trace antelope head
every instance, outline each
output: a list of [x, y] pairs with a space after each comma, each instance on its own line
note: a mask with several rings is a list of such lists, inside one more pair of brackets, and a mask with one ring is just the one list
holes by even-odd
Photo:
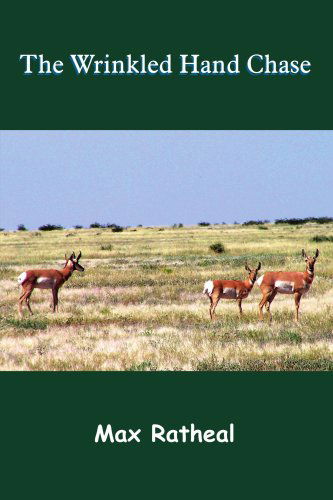
[[79, 263], [79, 261], [81, 257], [81, 250], [76, 258], [75, 253], [76, 252], [72, 252], [71, 256], [67, 259], [66, 254], [65, 257], [66, 262], [64, 267], [68, 266], [69, 264], [73, 271], [76, 270], [80, 272], [83, 272], [84, 270], [83, 265], [82, 267]]
[[246, 262], [245, 267], [245, 269], [248, 271], [249, 275], [248, 277], [251, 283], [254, 284], [257, 278], [257, 274], [261, 267], [261, 262], [259, 262], [257, 268], [253, 269], [250, 268]]
[[306, 270], [313, 274], [314, 270], [315, 263], [319, 255], [319, 251], [320, 250], [316, 249], [315, 255], [312, 257], [307, 256], [303, 248], [302, 251], [302, 256], [304, 259], [306, 263]]

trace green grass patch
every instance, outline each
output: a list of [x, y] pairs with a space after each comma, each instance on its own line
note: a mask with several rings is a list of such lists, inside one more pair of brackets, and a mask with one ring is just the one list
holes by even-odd
[[37, 330], [44, 330], [47, 328], [48, 324], [47, 320], [42, 318], [31, 318], [23, 319], [9, 318], [5, 318], [0, 320], [0, 329], [4, 329], [8, 326], [13, 327], [17, 329], [30, 330], [28, 329]]

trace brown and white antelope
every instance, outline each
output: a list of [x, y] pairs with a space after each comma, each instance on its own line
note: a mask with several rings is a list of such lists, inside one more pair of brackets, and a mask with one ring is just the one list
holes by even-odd
[[294, 296], [296, 311], [295, 318], [297, 322], [299, 318], [299, 309], [301, 297], [309, 290], [314, 278], [314, 269], [315, 263], [319, 255], [319, 250], [317, 249], [314, 257], [308, 257], [303, 249], [302, 252], [302, 256], [304, 257], [306, 264], [306, 268], [305, 272], [295, 272], [291, 271], [267, 272], [257, 280], [257, 282], [263, 294], [262, 299], [259, 305], [259, 319], [263, 320], [263, 308], [265, 305], [271, 321], [272, 318], [270, 310], [270, 306], [277, 293], [288, 294], [293, 294]]
[[23, 292], [19, 299], [19, 313], [22, 318], [22, 303], [25, 301], [31, 315], [33, 314], [30, 305], [30, 297], [34, 289], [34, 288], [47, 289], [51, 289], [53, 297], [53, 313], [58, 309], [58, 290], [71, 276], [75, 270], [83, 272], [84, 268], [79, 263], [81, 256], [81, 250], [76, 258], [74, 251], [68, 259], [67, 259], [65, 254], [65, 264], [62, 270], [51, 269], [29, 270], [21, 273], [18, 279], [18, 283], [22, 286]]
[[246, 262], [245, 268], [248, 272], [248, 277], [245, 281], [237, 280], [210, 280], [205, 282], [203, 293], [207, 295], [210, 299], [210, 315], [212, 321], [214, 317], [216, 307], [220, 299], [230, 299], [238, 301], [239, 312], [242, 316], [242, 300], [246, 298], [252, 289], [257, 277], [257, 273], [261, 267], [260, 261], [256, 269], [251, 269]]

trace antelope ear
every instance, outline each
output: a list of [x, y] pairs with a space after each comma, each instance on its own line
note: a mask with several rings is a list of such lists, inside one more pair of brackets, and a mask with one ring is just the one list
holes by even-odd
[[67, 256], [65, 253], [65, 261], [67, 262], [68, 261]]
[[316, 260], [319, 255], [319, 251], [320, 250], [316, 249], [316, 250], [315, 256]]
[[307, 258], [307, 256], [303, 248], [302, 250], [302, 257]]
[[73, 251], [69, 258], [69, 260], [73, 260], [71, 259], [75, 258], [75, 255]]
[[76, 260], [77, 260], [77, 262], [80, 260], [81, 256], [81, 250], [80, 250]]
[[259, 262], [257, 269], [258, 272], [261, 268], [261, 262]]

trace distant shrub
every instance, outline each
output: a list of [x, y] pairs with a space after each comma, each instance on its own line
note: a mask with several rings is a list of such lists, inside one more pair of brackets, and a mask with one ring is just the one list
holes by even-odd
[[81, 225], [76, 225], [75, 224], [74, 229], [81, 229], [84, 227]]
[[260, 230], [268, 230], [268, 227], [266, 226], [259, 225], [258, 228]]
[[221, 253], [225, 253], [225, 248], [223, 244], [219, 242], [210, 245], [210, 250], [214, 252], [219, 254]]
[[235, 222], [232, 224], [237, 225], [240, 223], [238, 221], [233, 221]]
[[38, 228], [39, 230], [44, 231], [61, 230], [64, 228], [60, 225], [48, 224], [44, 225], [43, 225]]
[[316, 218], [310, 218], [309, 222], [315, 222], [321, 224], [332, 223], [333, 221], [333, 217], [320, 217]]
[[125, 229], [123, 227], [115, 224], [112, 224], [111, 228], [112, 232], [121, 232]]
[[25, 231], [27, 230], [24, 224], [20, 224], [17, 226], [17, 230], [20, 231]]
[[310, 239], [310, 241], [315, 242], [333, 242], [333, 236], [329, 236], [321, 235], [322, 236], [317, 235]]
[[176, 223], [172, 225], [173, 230], [174, 229], [181, 228], [183, 227], [183, 224], [181, 223]]
[[311, 222], [321, 224], [332, 223], [333, 221], [333, 217], [308, 217], [306, 218], [294, 218], [286, 219], [288, 218], [282, 219], [277, 219], [275, 220], [275, 224], [285, 224], [296, 225], [305, 224], [309, 222]]
[[100, 248], [101, 250], [106, 251], [111, 251], [113, 247], [111, 244], [107, 244], [109, 245], [102, 245]]
[[200, 222], [199, 221], [198, 226], [204, 226], [202, 227], [206, 226], [210, 226], [210, 223], [208, 222]]
[[4, 230], [5, 229], [0, 227], [0, 232], [3, 232]]
[[242, 226], [255, 225], [261, 225], [271, 222], [268, 220], [251, 220], [243, 222]]
[[101, 228], [106, 227], [101, 224], [97, 222], [93, 222], [95, 223], [90, 224], [90, 228]]

